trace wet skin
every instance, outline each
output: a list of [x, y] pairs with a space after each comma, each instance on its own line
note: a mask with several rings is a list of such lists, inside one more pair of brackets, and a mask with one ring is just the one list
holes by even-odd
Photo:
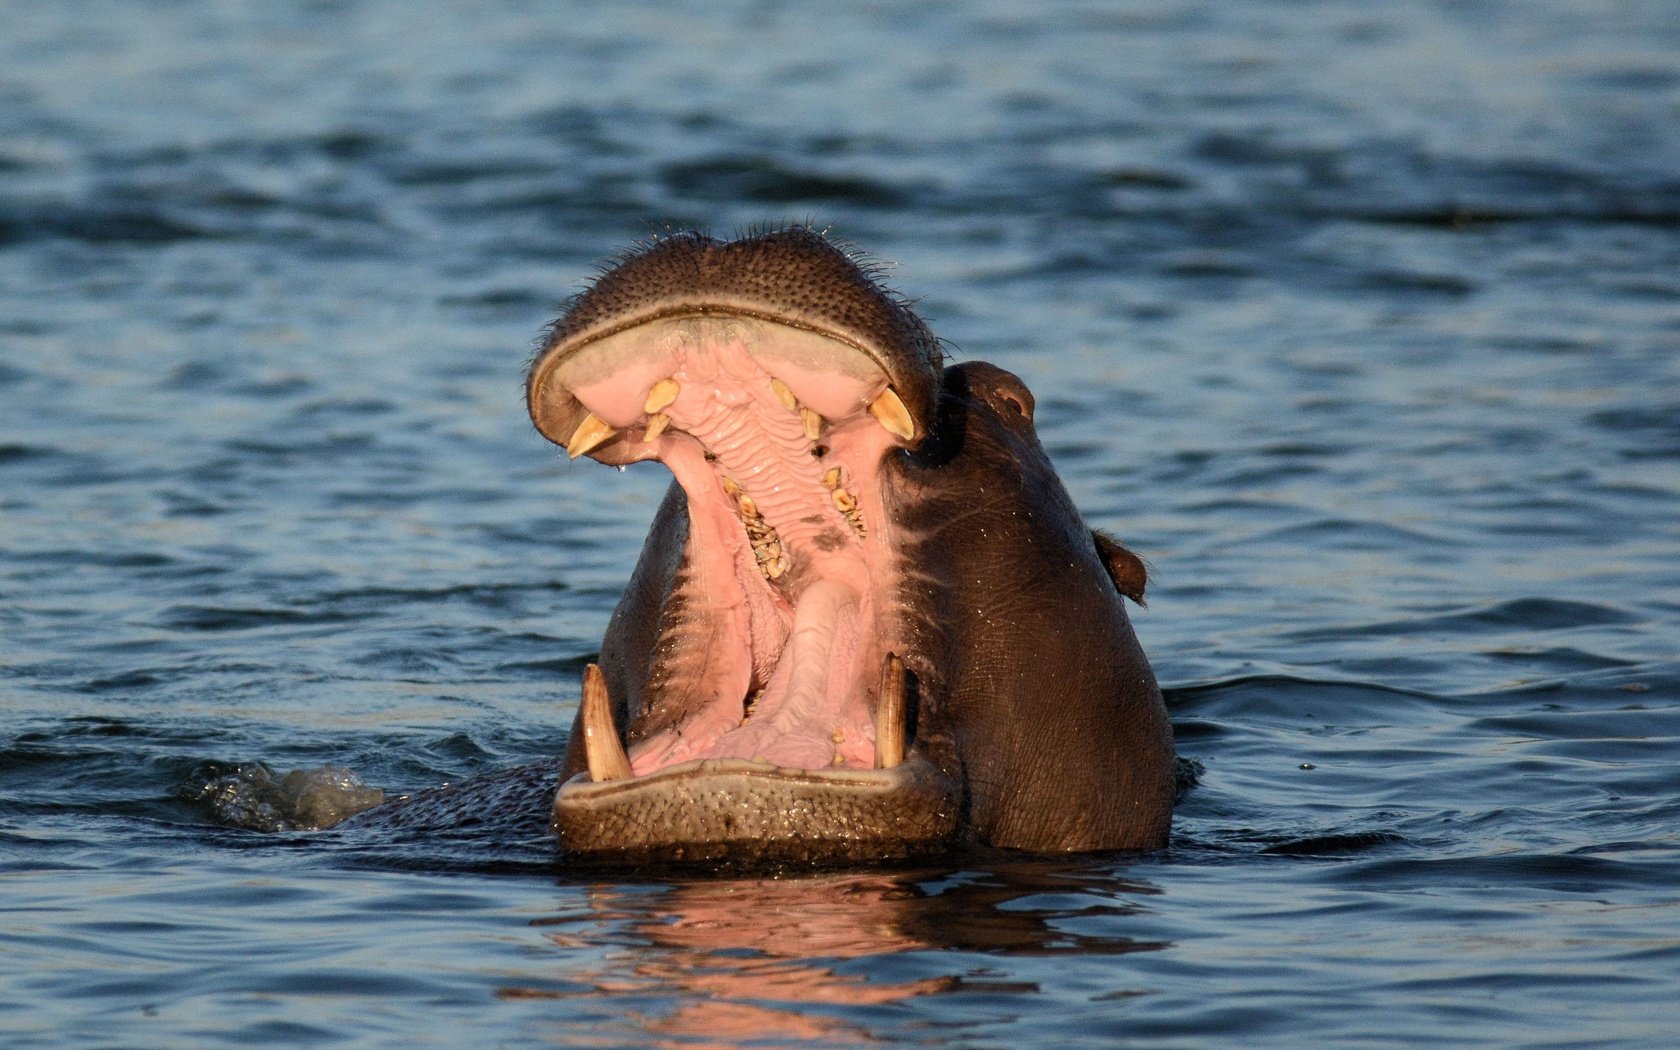
[[1016, 376], [981, 362], [943, 368], [939, 345], [920, 320], [850, 257], [813, 231], [795, 228], [728, 242], [687, 234], [644, 245], [607, 272], [556, 321], [528, 376], [529, 409], [537, 429], [570, 452], [614, 465], [660, 459], [675, 477], [591, 669], [554, 800], [553, 825], [568, 855], [616, 860], [862, 861], [942, 850], [966, 842], [1040, 852], [1161, 847], [1168, 835], [1174, 786], [1172, 741], [1158, 688], [1128, 621], [1121, 595], [1141, 601], [1145, 572], [1133, 554], [1085, 526], [1035, 438], [1032, 396]]

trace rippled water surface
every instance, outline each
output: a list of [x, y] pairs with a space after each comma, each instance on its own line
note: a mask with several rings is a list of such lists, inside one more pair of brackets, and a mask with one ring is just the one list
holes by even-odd
[[[8, 6], [0, 42], [0, 1032], [7, 1047], [393, 1046], [1676, 1045], [1680, 1025], [1680, 8], [1663, 1], [696, 4], [89, 3]], [[539, 823], [420, 842], [288, 829], [287, 771], [335, 767], [393, 795], [554, 756], [666, 475], [566, 463], [524, 420], [520, 379], [535, 334], [602, 258], [665, 226], [733, 229], [814, 220], [875, 254], [961, 358], [1004, 364], [1036, 390], [1040, 433], [1087, 518], [1144, 552], [1156, 574], [1137, 628], [1167, 691], [1181, 755], [1201, 769], [1162, 854], [1037, 860], [971, 856], [924, 868], [764, 878], [604, 877], [557, 870]]]

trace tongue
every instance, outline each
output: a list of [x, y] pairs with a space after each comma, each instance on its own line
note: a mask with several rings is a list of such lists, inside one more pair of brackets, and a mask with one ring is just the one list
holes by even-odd
[[787, 768], [871, 768], [874, 760], [872, 727], [862, 695], [853, 695], [858, 683], [859, 593], [842, 581], [819, 579], [809, 584], [800, 596], [785, 654], [745, 725], [717, 740], [704, 757], [752, 759]]

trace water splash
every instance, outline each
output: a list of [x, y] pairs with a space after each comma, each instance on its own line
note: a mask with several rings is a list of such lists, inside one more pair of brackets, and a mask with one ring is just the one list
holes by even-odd
[[277, 779], [271, 770], [258, 762], [226, 769], [207, 781], [191, 783], [182, 791], [187, 800], [205, 808], [216, 822], [231, 827], [268, 832], [326, 829], [384, 801], [383, 790], [367, 786], [355, 772], [341, 767], [327, 766], [289, 771]]

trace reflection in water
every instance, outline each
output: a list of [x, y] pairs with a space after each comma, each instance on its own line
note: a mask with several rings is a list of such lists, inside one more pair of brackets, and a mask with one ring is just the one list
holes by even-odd
[[503, 988], [507, 999], [605, 997], [621, 1001], [625, 1009], [606, 1011], [648, 1046], [703, 1047], [854, 1045], [871, 1039], [872, 1011], [915, 997], [982, 988], [992, 995], [1039, 991], [1032, 983], [1005, 985], [985, 980], [990, 966], [973, 955], [1121, 954], [1162, 949], [1169, 944], [1097, 932], [1143, 909], [1135, 898], [1156, 895], [1155, 887], [1036, 861], [979, 870], [896, 871], [727, 880], [699, 880], [657, 885], [603, 883], [586, 888], [582, 910], [536, 922], [566, 961], [566, 983], [590, 990], [558, 994], [550, 989]]

